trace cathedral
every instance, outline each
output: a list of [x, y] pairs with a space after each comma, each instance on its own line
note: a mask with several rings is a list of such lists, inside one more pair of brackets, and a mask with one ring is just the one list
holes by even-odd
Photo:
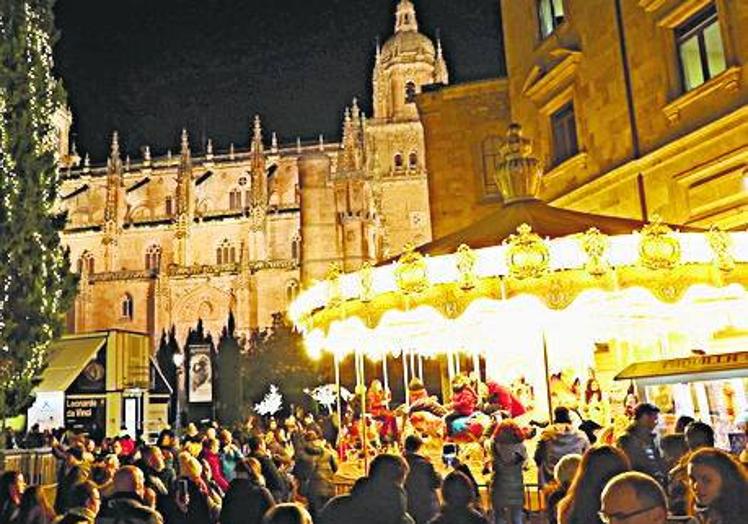
[[[254, 117], [249, 147], [214, 152], [209, 140], [203, 156], [192, 156], [189, 132], [182, 131], [180, 153], [152, 159], [147, 145], [139, 160], [122, 159], [115, 131], [106, 165], [92, 166], [87, 156], [81, 165], [67, 154], [60, 205], [69, 215], [62, 242], [69, 248], [72, 266], [81, 276], [76, 303], [67, 320], [70, 333], [116, 328], [150, 334], [154, 345], [162, 332], [174, 327], [181, 344], [200, 318], [207, 332], [218, 335], [232, 310], [239, 335], [270, 324], [273, 313], [284, 311], [302, 284], [323, 278], [333, 263], [346, 271], [399, 254], [408, 243], [419, 244], [432, 240], [423, 128], [414, 99], [426, 84], [448, 84], [448, 73], [440, 43], [435, 44], [419, 31], [414, 5], [408, 0], [401, 0], [396, 8], [394, 33], [376, 52], [373, 74], [373, 116], [367, 119], [354, 100], [344, 113], [341, 143], [283, 144], [263, 131], [259, 116]], [[66, 153], [70, 116], [60, 116], [61, 150]]]

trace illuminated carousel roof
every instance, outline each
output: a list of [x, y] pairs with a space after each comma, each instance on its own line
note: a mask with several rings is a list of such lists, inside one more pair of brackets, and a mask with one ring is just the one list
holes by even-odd
[[[486, 352], [500, 332], [503, 338], [520, 329], [519, 324], [536, 321], [564, 324], [570, 322], [571, 314], [581, 322], [579, 329], [590, 331], [595, 323], [601, 332], [627, 323], [633, 317], [689, 323], [703, 331], [724, 328], [737, 311], [748, 320], [748, 232], [675, 230], [655, 217], [651, 223], [554, 208], [537, 199], [543, 168], [532, 154], [530, 141], [522, 137], [520, 127], [514, 123], [509, 130], [496, 180], [504, 202], [503, 208], [466, 228], [406, 252], [395, 261], [343, 275], [334, 265], [327, 279], [304, 290], [289, 308], [289, 315], [314, 354], [325, 348], [340, 354], [361, 350], [374, 357], [408, 344], [427, 354], [462, 348]], [[566, 321], [545, 313], [566, 312]]]

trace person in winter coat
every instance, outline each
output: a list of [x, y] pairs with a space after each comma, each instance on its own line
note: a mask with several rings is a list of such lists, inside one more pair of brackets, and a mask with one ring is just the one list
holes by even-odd
[[554, 423], [545, 429], [541, 435], [535, 452], [534, 459], [538, 467], [539, 484], [542, 487], [553, 479], [553, 473], [555, 466], [562, 457], [569, 454], [576, 454], [583, 455], [586, 450], [590, 448], [590, 444], [586, 435], [572, 426], [569, 409], [560, 405], [554, 409]]
[[511, 420], [504, 420], [495, 429], [492, 444], [492, 459], [493, 477], [491, 485], [492, 506], [496, 524], [524, 524], [523, 508], [524, 494], [523, 467], [527, 459], [527, 453], [524, 443], [524, 432]]
[[186, 500], [179, 501], [185, 508], [180, 508], [180, 512], [166, 517], [167, 523], [177, 522], [188, 524], [210, 524], [215, 521], [221, 509], [221, 501], [214, 496], [202, 478], [202, 472], [203, 468], [200, 462], [187, 451], [183, 451], [178, 456], [180, 476], [176, 481], [178, 486], [183, 482], [186, 486]]
[[488, 524], [488, 520], [478, 511], [474, 508], [475, 496], [469, 479], [462, 473], [457, 470], [447, 475], [444, 481], [442, 490], [445, 503], [441, 510], [440, 514], [430, 521], [430, 524]]
[[442, 479], [428, 459], [419, 453], [423, 441], [416, 435], [411, 435], [406, 438], [404, 443], [405, 451], [404, 457], [409, 467], [409, 472], [405, 481], [405, 488], [408, 498], [408, 512], [413, 518], [417, 524], [427, 524], [439, 511], [439, 500], [436, 491], [441, 487]]
[[74, 444], [66, 452], [65, 459], [65, 463], [58, 476], [57, 493], [54, 506], [55, 512], [59, 515], [64, 514], [71, 505], [68, 497], [73, 486], [88, 479], [90, 472], [90, 463], [84, 460], [84, 454], [85, 450], [81, 444]]
[[335, 494], [334, 475], [338, 468], [336, 453], [330, 449], [315, 431], [308, 430], [305, 436], [306, 443], [304, 447], [304, 453], [309, 459], [309, 469], [307, 478], [303, 479], [302, 494], [308, 499], [310, 511], [314, 517]]
[[17, 471], [5, 471], [0, 478], [0, 522], [9, 522], [15, 518], [19, 512], [21, 500], [26, 487], [25, 479], [22, 473]]
[[224, 478], [230, 483], [234, 478], [236, 465], [244, 457], [238, 447], [234, 443], [232, 433], [225, 429], [219, 433], [220, 452], [219, 453], [221, 463], [221, 467]]
[[667, 473], [665, 464], [661, 457], [658, 443], [653, 432], [658, 423], [660, 409], [655, 405], [647, 403], [640, 403], [634, 409], [634, 421], [627, 429], [625, 433], [618, 438], [617, 446], [625, 452], [631, 463], [632, 469], [650, 475], [664, 486], [667, 479]]
[[115, 493], [111, 498], [105, 501], [96, 519], [96, 524], [117, 524], [125, 522], [129, 524], [163, 524], [163, 518], [157, 511], [146, 505], [144, 501], [145, 489], [145, 480], [142, 472], [136, 466], [124, 466], [117, 471], [114, 478]]
[[404, 488], [404, 484], [408, 471], [408, 464], [402, 457], [391, 454], [380, 454], [371, 462], [368, 479], [364, 482], [356, 492], [346, 510], [348, 518], [342, 522], [354, 524], [414, 524], [414, 519], [407, 513], [407, 496]]
[[472, 415], [475, 411], [478, 403], [478, 396], [469, 383], [469, 379], [463, 375], [457, 375], [453, 381], [452, 387], [453, 391], [451, 406], [452, 411], [445, 418], [446, 431], [448, 435], [452, 435], [453, 431], [452, 425], [455, 420]]
[[200, 458], [209, 464], [212, 478], [221, 490], [224, 492], [228, 489], [228, 482], [223, 475], [220, 456], [218, 455], [219, 451], [219, 441], [216, 439], [205, 439], [203, 442], [203, 447]]
[[492, 414], [498, 411], [504, 412], [508, 414], [509, 418], [514, 418], [519, 417], [525, 414], [527, 410], [520, 400], [508, 387], [501, 385], [494, 381], [487, 382], [488, 395], [486, 401], [483, 407], [484, 412], [488, 414]]
[[56, 522], [56, 524], [94, 524], [101, 507], [101, 498], [99, 490], [93, 482], [89, 481], [84, 481], [74, 486], [71, 490], [69, 497], [71, 507], [61, 519]]
[[236, 475], [230, 484], [224, 499], [220, 515], [220, 524], [261, 524], [263, 517], [267, 511], [276, 504], [269, 490], [264, 487], [260, 464], [255, 458], [248, 458], [238, 461], [235, 471]]
[[290, 488], [276, 466], [273, 460], [267, 451], [264, 439], [260, 436], [253, 436], [248, 439], [249, 456], [257, 460], [261, 467], [261, 472], [265, 482], [265, 485], [272, 495], [275, 501], [280, 502], [287, 501], [290, 496]]
[[748, 471], [731, 455], [721, 450], [713, 448], [703, 448], [691, 454], [688, 461], [688, 473], [691, 491], [696, 505], [695, 510], [699, 522], [703, 524], [738, 524], [745, 523], [748, 516]]

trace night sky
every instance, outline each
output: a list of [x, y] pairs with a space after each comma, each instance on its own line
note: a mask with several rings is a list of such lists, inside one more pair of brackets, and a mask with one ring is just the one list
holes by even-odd
[[[55, 48], [56, 69], [65, 86], [74, 117], [74, 136], [79, 152], [89, 152], [93, 163], [102, 162], [108, 150], [108, 137], [113, 129], [119, 130], [121, 147], [137, 159], [141, 145], [149, 144], [154, 155], [178, 149], [179, 132], [185, 125], [190, 132], [193, 152], [201, 153], [207, 136], [212, 138], [216, 152], [227, 150], [231, 141], [239, 148], [248, 147], [252, 115], [260, 113], [265, 131], [276, 130], [281, 143], [294, 142], [297, 135], [311, 141], [321, 132], [331, 140], [339, 140], [342, 110], [356, 94], [364, 111], [371, 115], [371, 74], [376, 36], [383, 41], [394, 31], [394, 0], [58, 0], [55, 11], [60, 38]], [[504, 74], [498, 0], [415, 0], [420, 31], [432, 37], [439, 28], [452, 83], [494, 77]]]

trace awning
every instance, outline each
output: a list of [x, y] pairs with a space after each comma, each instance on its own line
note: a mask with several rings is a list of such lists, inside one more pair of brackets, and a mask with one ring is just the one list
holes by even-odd
[[615, 376], [615, 380], [635, 380], [642, 385], [651, 385], [714, 380], [721, 380], [740, 377], [748, 377], [748, 351], [730, 353], [696, 356], [685, 358], [640, 362], [632, 364]]
[[37, 386], [36, 391], [41, 392], [66, 391], [83, 370], [88, 362], [93, 359], [100, 348], [106, 343], [107, 333], [95, 333], [95, 334], [64, 337], [52, 343], [49, 349], [47, 359], [48, 366], [43, 370], [41, 383]]

